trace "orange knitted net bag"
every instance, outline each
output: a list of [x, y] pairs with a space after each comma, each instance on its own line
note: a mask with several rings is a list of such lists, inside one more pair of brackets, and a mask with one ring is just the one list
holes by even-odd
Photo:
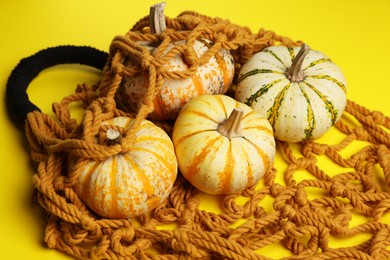
[[[109, 57], [100, 82], [95, 86], [79, 85], [75, 93], [52, 105], [55, 118], [37, 111], [27, 114], [26, 132], [31, 149], [31, 156], [38, 164], [38, 171], [33, 177], [36, 199], [49, 215], [44, 239], [48, 246], [82, 259], [269, 259], [263, 248], [277, 244], [283, 246], [286, 253], [285, 259], [390, 259], [390, 228], [388, 215], [390, 207], [390, 118], [377, 111], [373, 112], [349, 100], [343, 117], [332, 129], [337, 135], [337, 141], [331, 144], [309, 141], [293, 144], [277, 141], [277, 149], [280, 168], [275, 167], [268, 171], [257, 186], [246, 189], [240, 194], [214, 196], [220, 202], [220, 212], [212, 212], [206, 209], [208, 196], [197, 190], [179, 175], [167, 200], [149, 214], [133, 219], [105, 219], [96, 215], [81, 201], [72, 188], [77, 175], [67, 176], [67, 155], [100, 160], [130, 149], [139, 123], [153, 110], [152, 100], [166, 78], [187, 78], [223, 47], [233, 54], [236, 70], [256, 52], [275, 44], [294, 45], [298, 43], [269, 31], [261, 29], [253, 34], [249, 29], [219, 18], [212, 18], [192, 12], [185, 12], [174, 18], [166, 17], [167, 30], [157, 36], [149, 31], [149, 17], [141, 18], [126, 35], [115, 37], [110, 47]], [[198, 58], [187, 48], [179, 49], [192, 63], [186, 71], [172, 73], [160, 68], [168, 58], [142, 51], [137, 42], [142, 41], [159, 42], [161, 51], [172, 41], [187, 40], [188, 46], [200, 37], [210, 39], [214, 44], [206, 54]], [[147, 71], [149, 76], [149, 87], [137, 113], [129, 114], [118, 108], [115, 97], [123, 77], [128, 77], [140, 71]], [[102, 122], [117, 116], [135, 117], [135, 122], [127, 132], [121, 146], [95, 146], [94, 139]], [[356, 244], [342, 247], [332, 244], [331, 239], [343, 240], [364, 233], [368, 238]], [[81, 103], [86, 110], [81, 124], [70, 116], [72, 103]], [[138, 61], [139, 66], [127, 67], [121, 61], [129, 56]], [[337, 170], [330, 172], [323, 168], [324, 159], [337, 165]], [[351, 222], [355, 215], [365, 218], [363, 223], [351, 226]], [[170, 134], [172, 124], [156, 122]]]

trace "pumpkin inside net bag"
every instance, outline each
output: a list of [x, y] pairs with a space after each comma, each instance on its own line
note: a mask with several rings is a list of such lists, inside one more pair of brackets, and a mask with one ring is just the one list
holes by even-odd
[[[343, 137], [339, 143], [329, 144], [310, 139], [294, 144], [283, 141], [276, 141], [281, 167], [271, 166], [258, 185], [253, 185], [237, 193], [214, 196], [220, 202], [220, 212], [207, 211], [202, 207], [204, 195], [177, 172], [177, 163], [170, 137], [175, 119], [182, 106], [197, 95], [206, 94], [234, 95], [238, 70], [256, 53], [272, 45], [297, 46], [301, 43], [262, 29], [254, 34], [246, 27], [236, 25], [227, 20], [210, 17], [193, 12], [185, 12], [174, 18], [152, 14], [138, 21], [127, 34], [113, 38], [108, 54], [89, 47], [63, 46], [45, 49], [21, 61], [11, 74], [7, 87], [7, 101], [20, 122], [24, 122], [32, 159], [39, 164], [33, 179], [36, 200], [48, 214], [44, 240], [50, 248], [54, 248], [81, 259], [271, 259], [263, 249], [270, 245], [279, 245], [290, 251], [285, 259], [330, 259], [386, 259], [390, 257], [390, 225], [382, 220], [390, 206], [389, 118], [377, 111], [371, 111], [348, 100], [343, 115], [334, 126]], [[27, 98], [26, 89], [31, 80], [47, 67], [65, 63], [79, 63], [102, 69], [102, 78], [95, 86], [80, 84], [74, 93], [53, 104], [54, 118], [42, 112]], [[331, 238], [344, 239], [364, 232], [371, 235], [366, 241], [349, 247], [335, 247], [330, 245]], [[318, 164], [320, 156], [341, 167], [341, 173], [335, 174], [329, 173]], [[85, 109], [81, 123], [70, 116], [72, 103], [81, 103]], [[365, 145], [346, 158], [341, 153], [356, 141], [363, 141]], [[351, 227], [353, 213], [367, 217], [367, 222]], [[309, 173], [310, 178], [300, 179], [295, 177], [303, 172]], [[311, 196], [309, 190], [321, 190], [321, 196]], [[123, 164], [133, 169], [136, 174], [130, 175]], [[181, 82], [182, 89], [168, 93], [177, 87], [177, 82]], [[209, 80], [208, 84], [199, 84], [199, 78]], [[131, 193], [131, 199], [122, 196]], [[263, 206], [266, 200], [270, 207]]]

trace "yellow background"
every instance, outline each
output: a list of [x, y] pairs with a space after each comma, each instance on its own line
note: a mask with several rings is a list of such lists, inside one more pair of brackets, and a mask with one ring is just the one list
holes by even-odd
[[[123, 35], [136, 21], [148, 13], [150, 5], [157, 1], [143, 0], [138, 1], [128, 0], [96, 1], [90, 0], [17, 0], [13, 1], [0, 0], [0, 76], [3, 98], [0, 110], [0, 145], [1, 149], [0, 164], [0, 259], [70, 259], [63, 254], [45, 247], [43, 240], [44, 223], [40, 212], [31, 201], [32, 186], [31, 181], [35, 168], [30, 162], [28, 150], [23, 142], [23, 132], [13, 126], [7, 117], [4, 102], [4, 96], [7, 77], [19, 60], [44, 48], [64, 44], [88, 45], [107, 51], [113, 36]], [[322, 51], [341, 67], [349, 84], [348, 98], [373, 110], [380, 110], [390, 116], [389, 90], [390, 86], [390, 0], [361, 1], [357, 0], [320, 0], [294, 1], [288, 0], [270, 1], [192, 0], [167, 0], [166, 15], [173, 17], [185, 10], [193, 10], [213, 17], [217, 16], [228, 19], [237, 24], [249, 26], [254, 32], [261, 28], [272, 30], [281, 35], [288, 36], [295, 40], [303, 40], [314, 49]], [[52, 102], [59, 100], [73, 91], [77, 83], [95, 83], [100, 75], [76, 66], [60, 66], [43, 72], [29, 87], [30, 99], [39, 106], [44, 112], [49, 113]], [[283, 255], [283, 251], [271, 247], [261, 252], [276, 258]], [[218, 204], [209, 197], [209, 201], [202, 202], [205, 208], [213, 209]], [[333, 137], [328, 135], [329, 141]]]

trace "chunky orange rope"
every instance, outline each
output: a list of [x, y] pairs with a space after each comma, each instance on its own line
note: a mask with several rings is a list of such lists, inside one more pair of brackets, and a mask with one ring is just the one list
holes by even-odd
[[[103, 72], [103, 77], [99, 85], [91, 87], [80, 85], [74, 94], [53, 105], [55, 119], [36, 111], [28, 115], [26, 130], [31, 149], [32, 158], [39, 163], [38, 170], [33, 179], [37, 200], [49, 215], [45, 233], [46, 245], [82, 259], [271, 259], [256, 251], [269, 245], [281, 244], [292, 253], [285, 259], [390, 259], [390, 225], [382, 221], [390, 208], [390, 119], [379, 112], [373, 112], [350, 101], [342, 118], [335, 126], [345, 137], [341, 142], [329, 145], [313, 140], [293, 145], [283, 142], [277, 142], [278, 153], [288, 166], [283, 170], [274, 168], [266, 173], [259, 186], [250, 188], [238, 194], [217, 197], [221, 203], [221, 214], [201, 209], [201, 193], [179, 176], [167, 201], [149, 214], [135, 219], [106, 219], [95, 216], [71, 189], [78, 174], [67, 175], [67, 157], [71, 155], [87, 159], [103, 160], [108, 157], [131, 149], [135, 131], [142, 120], [153, 110], [152, 101], [165, 78], [183, 78], [189, 76], [221, 48], [226, 48], [232, 52], [238, 69], [253, 53], [276, 43], [295, 45], [293, 41], [262, 29], [255, 35], [248, 29], [218, 18], [212, 18], [192, 12], [185, 12], [174, 19], [166, 18], [168, 29], [159, 36], [153, 35], [149, 32], [147, 16], [142, 19], [124, 36], [115, 37], [110, 47], [110, 57]], [[123, 77], [134, 75], [138, 71], [148, 72], [150, 85], [139, 112], [134, 115], [126, 114], [117, 107], [115, 97]], [[108, 130], [101, 126], [101, 122], [119, 115], [135, 116], [136, 123], [126, 132], [120, 144], [108, 146], [98, 140]], [[209, 38], [215, 43], [204, 56], [197, 58], [191, 48], [178, 48], [164, 56], [160, 55], [171, 41], [186, 39], [188, 46], [198, 37]], [[190, 68], [182, 72], [168, 72], [160, 65], [178, 52], [182, 52]], [[329, 242], [331, 236], [341, 239], [357, 235], [365, 232], [371, 236], [367, 241], [350, 247], [332, 247]], [[70, 117], [69, 103], [80, 102], [85, 108], [84, 118], [80, 124]], [[344, 169], [341, 173], [327, 173], [318, 163], [319, 158], [327, 158]], [[137, 44], [139, 40], [157, 42], [160, 46], [156, 53], [152, 55]], [[365, 141], [365, 146], [346, 158], [342, 154], [345, 149], [359, 141]], [[354, 214], [367, 217], [367, 222], [350, 228], [351, 220]], [[138, 61], [139, 66], [125, 67], [122, 60], [129, 57]], [[266, 210], [261, 204], [268, 197], [273, 198], [272, 211]], [[297, 181], [301, 171], [309, 172], [311, 178]], [[312, 199], [308, 190], [314, 188], [322, 194]], [[169, 133], [170, 125], [160, 121], [161, 126]], [[283, 176], [284, 184], [276, 182], [276, 176]], [[237, 201], [246, 198], [242, 205]]]

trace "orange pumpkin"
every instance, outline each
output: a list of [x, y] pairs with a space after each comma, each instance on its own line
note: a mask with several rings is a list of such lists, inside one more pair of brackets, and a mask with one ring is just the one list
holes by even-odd
[[[71, 163], [69, 168], [71, 172], [77, 169], [81, 171], [74, 186], [74, 190], [85, 203], [95, 212], [102, 217], [111, 218], [126, 218], [138, 216], [146, 213], [157, 207], [163, 201], [164, 201], [170, 192], [177, 175], [177, 163], [173, 148], [172, 142], [168, 135], [161, 129], [148, 120], [144, 120], [140, 126], [136, 133], [136, 139], [130, 151], [111, 156], [103, 161], [90, 160]], [[118, 117], [111, 120], [104, 122], [103, 125], [111, 125], [123, 127], [125, 130], [129, 128], [132, 121], [132, 119], [125, 117]], [[109, 139], [109, 143], [116, 143], [120, 137], [119, 132], [110, 129], [106, 132]]]
[[[165, 78], [161, 90], [157, 93], [153, 103], [154, 105], [154, 110], [149, 116], [149, 118], [159, 120], [166, 120], [175, 119], [183, 105], [193, 98], [203, 94], [222, 94], [226, 93], [232, 82], [234, 75], [234, 62], [233, 57], [229, 51], [222, 48], [204, 64], [197, 67], [197, 71], [188, 78]], [[137, 43], [144, 48], [156, 59], [156, 63], [162, 63], [160, 71], [174, 72], [178, 73], [189, 69], [188, 64], [182, 54], [187, 52], [188, 48], [192, 48], [199, 59], [203, 55], [212, 47], [213, 42], [207, 39], [200, 38], [194, 41], [193, 46], [188, 46], [185, 40], [172, 41], [161, 54], [155, 55], [159, 48], [158, 43], [143, 41]], [[122, 80], [117, 97], [124, 111], [137, 112], [141, 103], [147, 92], [149, 85], [149, 75], [145, 72], [130, 77], [126, 77]], [[150, 14], [150, 29], [153, 34], [161, 34], [166, 28], [164, 12], [165, 3], [160, 3], [152, 6]], [[129, 57], [123, 62], [127, 66], [140, 65]], [[162, 62], [166, 57], [170, 57], [167, 62]], [[181, 48], [182, 52], [178, 52]]]
[[[185, 79], [172, 79], [166, 78], [161, 89], [154, 99], [154, 111], [148, 116], [153, 119], [164, 120], [175, 119], [183, 105], [193, 98], [203, 94], [221, 94], [226, 93], [232, 82], [234, 74], [234, 65], [233, 58], [229, 51], [222, 49], [210, 58], [206, 64], [199, 66], [197, 72], [190, 77]], [[124, 110], [135, 112], [138, 111], [140, 102], [144, 97], [149, 84], [148, 73], [140, 73], [132, 77], [124, 78], [122, 81], [119, 93], [124, 96], [120, 97], [125, 105]], [[188, 70], [188, 67], [183, 58], [181, 52], [174, 57], [170, 59], [162, 66], [169, 72]], [[205, 39], [195, 40], [193, 47], [198, 57], [206, 53], [212, 44], [210, 40]], [[167, 55], [171, 50], [179, 45], [185, 45], [186, 41], [177, 41], [170, 44], [167, 48], [164, 55]], [[125, 62], [126, 66], [134, 65], [130, 59]]]
[[272, 166], [275, 153], [275, 142], [272, 129], [268, 121], [248, 106], [224, 95], [202, 95], [191, 100], [181, 110], [175, 123], [172, 138], [180, 170], [184, 177], [198, 189], [211, 194], [225, 194], [236, 193], [257, 183], [266, 171]]

